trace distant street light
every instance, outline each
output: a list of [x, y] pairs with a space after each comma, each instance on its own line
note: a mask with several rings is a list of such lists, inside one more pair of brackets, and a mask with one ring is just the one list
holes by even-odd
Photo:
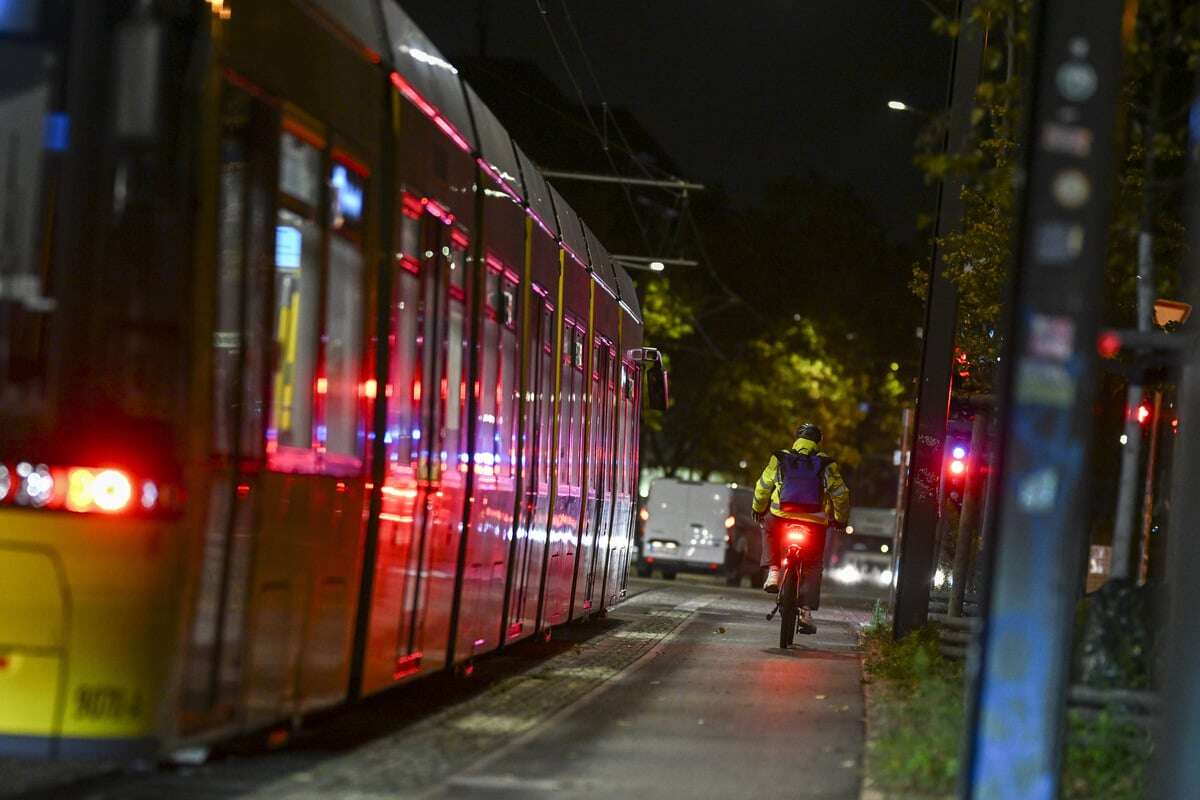
[[888, 109], [889, 108], [896, 111], [904, 111], [911, 110], [907, 104], [898, 100], [892, 100], [887, 102]]
[[699, 262], [691, 259], [612, 254], [611, 259], [627, 269], [646, 270], [656, 272], [663, 272], [667, 266], [692, 267], [698, 266]]

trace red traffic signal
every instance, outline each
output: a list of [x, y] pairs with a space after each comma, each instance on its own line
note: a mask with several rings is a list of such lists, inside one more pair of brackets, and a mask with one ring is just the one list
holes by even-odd
[[1136, 410], [1136, 419], [1139, 425], [1145, 425], [1152, 415], [1152, 408], [1148, 402], [1142, 402]]

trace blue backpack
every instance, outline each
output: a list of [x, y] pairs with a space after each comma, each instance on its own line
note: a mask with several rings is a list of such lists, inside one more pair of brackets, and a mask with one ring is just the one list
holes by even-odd
[[824, 470], [832, 460], [827, 457], [815, 454], [808, 455], [791, 450], [785, 450], [775, 453], [778, 465], [777, 479], [780, 486], [779, 498], [781, 511], [787, 513], [814, 513], [822, 511], [824, 507]]

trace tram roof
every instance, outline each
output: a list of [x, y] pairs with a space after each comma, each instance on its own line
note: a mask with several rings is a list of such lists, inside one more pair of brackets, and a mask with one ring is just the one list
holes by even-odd
[[612, 261], [609, 253], [586, 223], [583, 223], [584, 233], [591, 263], [591, 268], [596, 279], [607, 292], [615, 298], [618, 296], [618, 286], [614, 270], [615, 266]]
[[540, 170], [511, 137], [496, 116], [461, 77], [459, 73], [395, 0], [308, 0], [395, 72], [424, 100], [439, 127], [475, 155], [486, 169], [530, 211], [551, 236], [558, 238], [581, 265], [590, 266], [596, 279], [620, 299], [640, 323], [640, 312], [633, 281], [624, 269], [612, 261], [606, 250], [554, 187], [548, 184]]

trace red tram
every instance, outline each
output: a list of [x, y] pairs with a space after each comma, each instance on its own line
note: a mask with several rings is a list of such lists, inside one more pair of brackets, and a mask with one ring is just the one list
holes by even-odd
[[633, 283], [455, 70], [392, 0], [227, 0], [106, 3], [18, 0], [0, 5], [0, 235], [7, 249], [0, 259], [0, 753], [119, 756], [159, 751], [252, 730], [381, 690], [608, 608], [624, 595], [636, 482], [640, 389], [648, 357]]

